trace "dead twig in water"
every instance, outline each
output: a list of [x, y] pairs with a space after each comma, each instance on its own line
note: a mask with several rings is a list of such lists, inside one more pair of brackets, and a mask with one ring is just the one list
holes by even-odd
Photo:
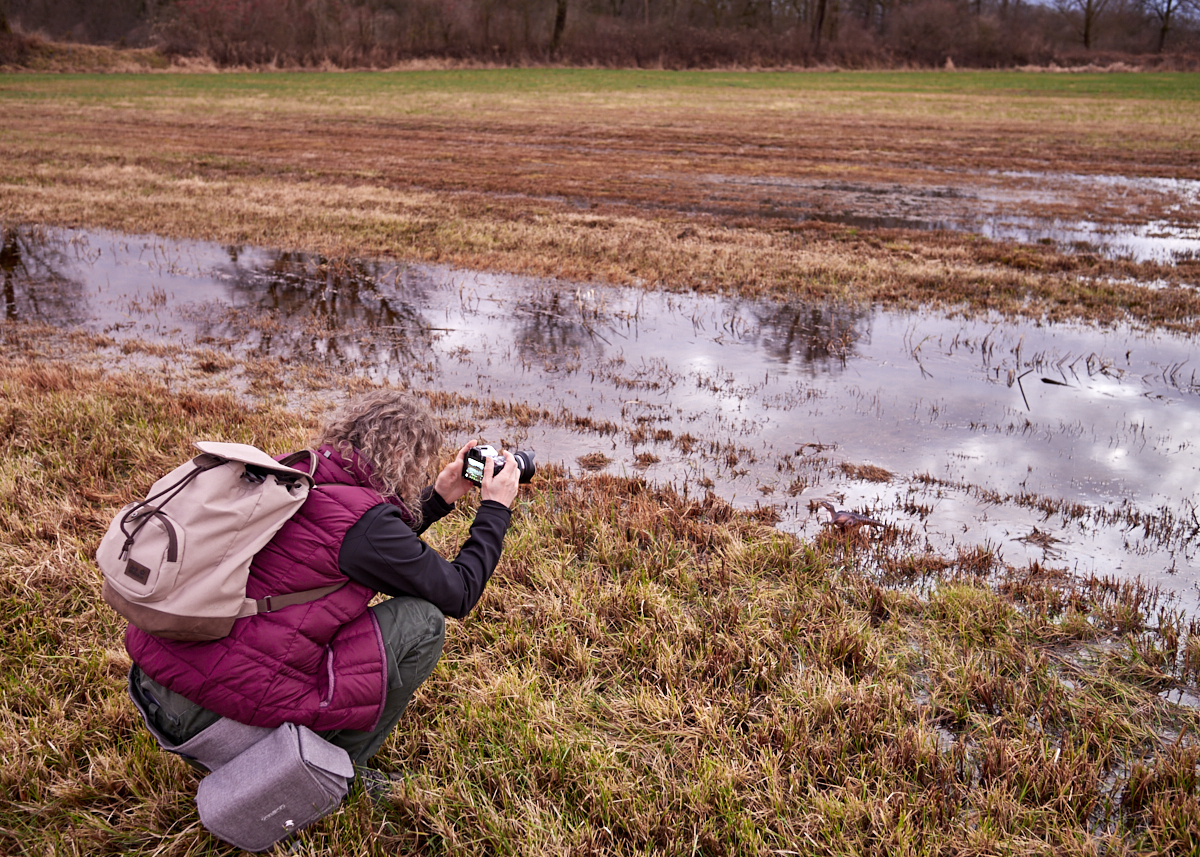
[[1016, 381], [1022, 395], [1027, 410], [1031, 411], [1023, 386], [1021, 382], [1023, 378], [1035, 370], [1031, 369], [1016, 377]]
[[593, 326], [585, 321], [576, 322], [563, 315], [542, 309], [538, 309], [531, 311], [522, 311], [522, 314], [540, 315], [555, 318], [570, 324], [577, 324], [585, 330], [591, 336], [597, 337], [609, 345], [612, 345], [611, 341], [594, 329]]
[[1036, 526], [1033, 525], [1032, 532], [1024, 536], [1013, 539], [1037, 546], [1048, 552], [1053, 550], [1054, 545], [1061, 542], [1063, 540], [1048, 532], [1039, 530]]

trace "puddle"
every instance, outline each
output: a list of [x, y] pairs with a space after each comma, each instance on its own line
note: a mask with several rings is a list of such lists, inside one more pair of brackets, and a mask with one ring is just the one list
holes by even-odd
[[1200, 180], [1053, 173], [997, 172], [957, 177], [951, 173], [920, 177], [922, 182], [910, 184], [756, 176], [706, 175], [698, 180], [712, 189], [706, 194], [713, 205], [735, 202], [722, 194], [721, 187], [759, 190], [759, 211], [800, 220], [817, 220], [869, 229], [941, 230], [974, 233], [993, 240], [1049, 244], [1067, 252], [1091, 253], [1119, 259], [1170, 264], [1200, 257]]
[[1194, 689], [1190, 690], [1183, 688], [1177, 688], [1159, 693], [1159, 697], [1165, 700], [1181, 707], [1195, 709], [1200, 709], [1200, 696], [1198, 696]]
[[[779, 511], [781, 528], [813, 537], [823, 526], [809, 502], [823, 498], [888, 522], [897, 555], [984, 547], [1015, 567], [1035, 561], [1076, 573], [1133, 578], [1173, 591], [1193, 610], [1198, 600], [1200, 525], [1196, 509], [1200, 476], [1200, 348], [1185, 335], [1072, 325], [1017, 326], [994, 319], [948, 319], [942, 315], [648, 292], [377, 262], [332, 267], [303, 254], [67, 230], [6, 230], [0, 260], [5, 318], [108, 334], [116, 344], [101, 348], [109, 363], [204, 375], [219, 356], [258, 359], [282, 377], [322, 368], [334, 377], [357, 374], [447, 393], [438, 400], [455, 432], [535, 449], [541, 462], [560, 461], [578, 473], [580, 456], [600, 452], [609, 472], [635, 474], [694, 493], [710, 489], [742, 506], [771, 505]], [[235, 366], [219, 383], [247, 389], [251, 375]]]

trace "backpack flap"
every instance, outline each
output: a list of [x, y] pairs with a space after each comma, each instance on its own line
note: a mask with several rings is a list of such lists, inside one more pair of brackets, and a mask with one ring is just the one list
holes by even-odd
[[115, 610], [144, 631], [169, 639], [210, 640], [227, 636], [235, 619], [255, 612], [245, 593], [251, 561], [304, 502], [314, 482], [310, 474], [277, 462], [265, 453], [245, 444], [202, 442], [195, 444], [204, 453], [156, 482], [146, 500], [123, 508], [98, 546], [96, 558], [105, 578], [103, 596]]
[[[315, 473], [316, 453], [310, 449], [305, 451], [311, 458], [308, 472], [285, 465], [252, 445], [226, 442], [200, 441], [193, 444], [204, 453], [228, 462], [237, 462], [255, 469], [268, 471], [281, 475], [285, 480], [288, 476], [306, 481], [310, 488], [315, 484], [311, 473]], [[298, 455], [288, 456], [288, 460], [294, 460]]]

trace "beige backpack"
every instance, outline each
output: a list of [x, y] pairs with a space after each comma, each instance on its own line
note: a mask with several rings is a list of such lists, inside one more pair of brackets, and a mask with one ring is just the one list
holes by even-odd
[[[103, 596], [106, 602], [135, 626], [156, 636], [180, 640], [214, 640], [227, 636], [237, 619], [312, 601], [338, 590], [342, 584], [252, 600], [245, 595], [251, 559], [302, 505], [315, 481], [316, 452], [299, 452], [279, 462], [254, 446], [236, 443], [197, 442], [201, 454], [156, 482], [145, 500], [125, 506], [115, 518], [97, 549], [96, 560], [104, 575]], [[308, 460], [309, 473], [291, 466]]]

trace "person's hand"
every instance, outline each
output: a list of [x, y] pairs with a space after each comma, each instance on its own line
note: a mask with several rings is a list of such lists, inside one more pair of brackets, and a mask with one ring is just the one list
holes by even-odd
[[473, 440], [462, 447], [453, 461], [445, 466], [435, 479], [434, 488], [440, 497], [449, 504], [453, 504], [470, 491], [474, 484], [462, 476], [466, 453], [478, 442]]
[[484, 473], [481, 485], [481, 500], [495, 500], [510, 509], [518, 491], [520, 471], [515, 459], [502, 451], [498, 454], [506, 459], [504, 467], [499, 475], [494, 475], [495, 458], [490, 457], [485, 460]]

